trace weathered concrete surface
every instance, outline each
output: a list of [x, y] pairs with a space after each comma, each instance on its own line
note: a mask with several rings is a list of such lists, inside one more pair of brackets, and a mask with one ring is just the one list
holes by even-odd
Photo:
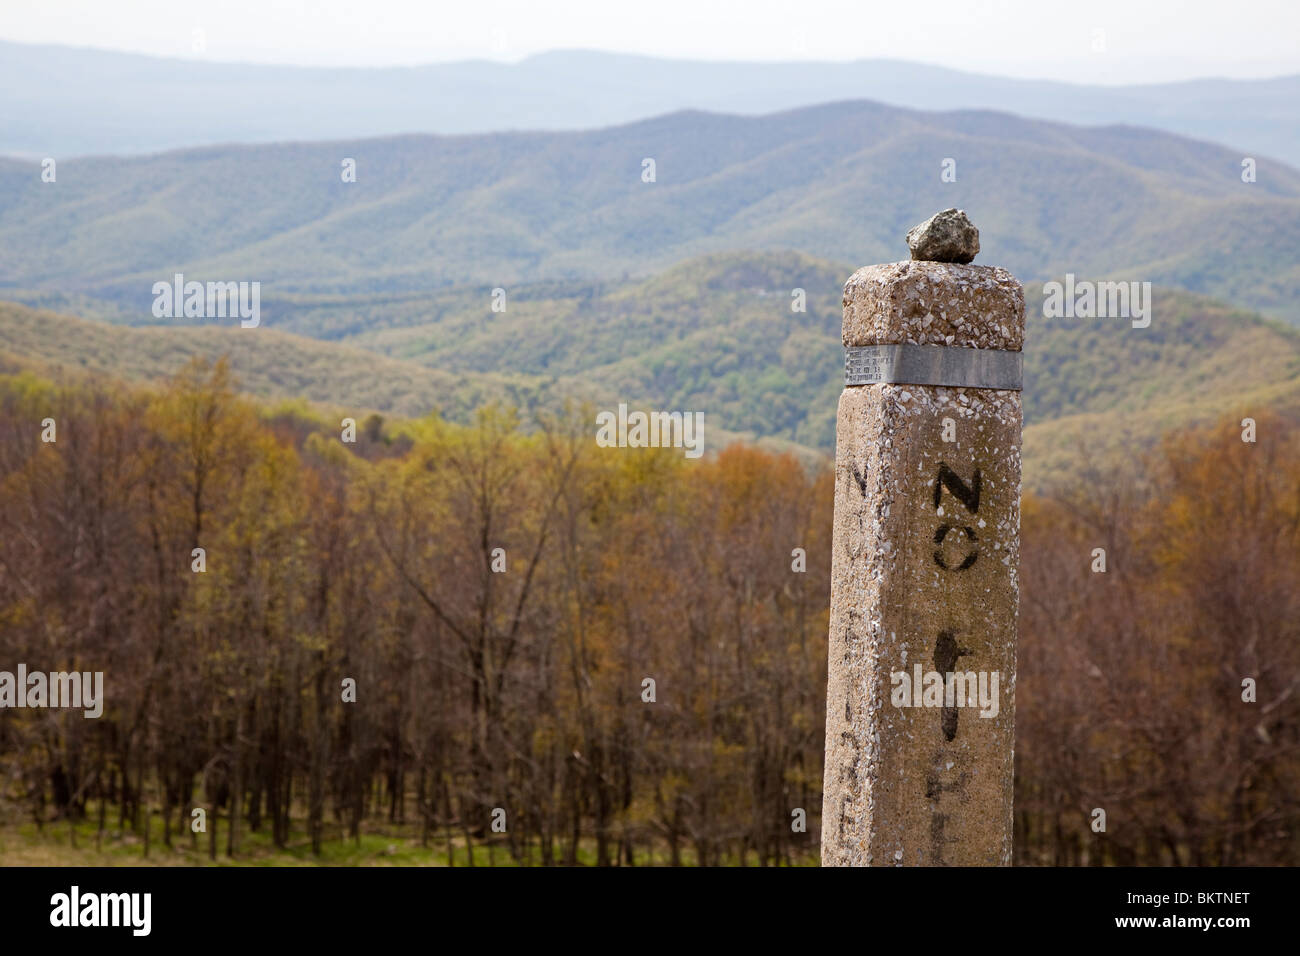
[[1007, 270], [998, 267], [930, 262], [900, 262], [863, 267], [853, 274], [844, 285], [843, 340], [845, 347], [900, 343], [953, 345], [967, 347], [1018, 350], [1023, 349], [1025, 305], [1022, 286]]
[[[1011, 857], [1013, 745], [1019, 520], [1021, 399], [1016, 391], [878, 384], [844, 389], [838, 413], [822, 847], [822, 865], [1008, 865]], [[854, 274], [845, 287], [844, 345], [904, 343], [1019, 349], [1024, 339], [1024, 291], [1005, 270], [980, 266], [912, 262], [867, 267]], [[993, 673], [998, 674], [997, 716], [981, 717], [979, 706], [894, 706], [892, 672], [914, 674], [918, 663], [924, 672], [984, 672], [989, 691]]]

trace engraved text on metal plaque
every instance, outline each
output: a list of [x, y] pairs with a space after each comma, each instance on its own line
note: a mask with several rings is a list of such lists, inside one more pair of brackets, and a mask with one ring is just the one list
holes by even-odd
[[1022, 353], [1015, 351], [932, 345], [890, 344], [846, 348], [845, 385], [850, 386], [884, 383], [1018, 390], [1022, 389]]

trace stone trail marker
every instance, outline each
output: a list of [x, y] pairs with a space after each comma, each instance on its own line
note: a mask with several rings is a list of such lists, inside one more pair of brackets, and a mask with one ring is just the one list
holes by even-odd
[[950, 208], [908, 233], [913, 260], [859, 269], [844, 285], [843, 342], [846, 349], [846, 383], [838, 408], [822, 845], [822, 865], [1009, 865], [1011, 860], [1014, 702], [1017, 633], [1022, 411], [1020, 383], [1025, 311], [1023, 287], [1004, 269], [969, 264], [979, 250], [978, 232], [961, 211]]

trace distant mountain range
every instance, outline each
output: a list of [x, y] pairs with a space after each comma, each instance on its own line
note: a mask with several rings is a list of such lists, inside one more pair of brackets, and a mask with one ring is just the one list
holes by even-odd
[[742, 63], [687, 61], [608, 53], [563, 51], [534, 56], [515, 64], [473, 61], [390, 69], [276, 67], [163, 58], [76, 48], [0, 42], [0, 154], [59, 158], [91, 154], [135, 154], [217, 143], [348, 139], [406, 133], [474, 133], [507, 130], [585, 129], [625, 123], [684, 109], [755, 115], [838, 100], [871, 99], [902, 107], [933, 110], [988, 109], [1083, 125], [1126, 124], [1156, 128], [1227, 145], [1241, 156], [1271, 157], [1300, 167], [1300, 75], [1264, 80], [1206, 79], [1176, 83], [1106, 87], [1002, 78], [901, 61]]
[[[749, 118], [687, 111], [610, 129], [214, 147], [133, 158], [71, 159], [58, 163], [55, 183], [42, 182], [37, 163], [0, 159], [0, 297], [121, 321], [151, 324], [152, 285], [179, 272], [191, 279], [261, 281], [263, 323], [329, 338], [406, 320], [437, 292], [471, 285], [486, 312], [490, 290], [550, 280], [591, 282], [652, 275], [687, 259], [715, 252], [792, 249], [835, 262], [861, 264], [906, 258], [905, 230], [947, 205], [964, 208], [981, 230], [981, 262], [1005, 266], [1026, 282], [1061, 276], [1128, 278], [1195, 291], [1292, 321], [1300, 321], [1300, 172], [1278, 165], [1244, 184], [1236, 151], [1159, 132], [1125, 127], [1084, 128], [987, 112], [928, 113], [854, 101]], [[943, 160], [955, 160], [956, 182], [942, 182]], [[346, 159], [356, 162], [356, 183], [342, 181]], [[654, 159], [654, 182], [644, 182], [645, 159]]]
[[[0, 304], [0, 372], [29, 369], [61, 379], [88, 373], [141, 382], [174, 372], [188, 357], [228, 355], [251, 394], [341, 411], [411, 417], [436, 409], [459, 421], [489, 401], [555, 410], [567, 399], [705, 412], [711, 448], [738, 436], [815, 457], [833, 448], [835, 399], [841, 387], [840, 302], [843, 282], [858, 265], [904, 259], [906, 229], [948, 205], [964, 208], [981, 229], [980, 263], [1004, 265], [1025, 282], [1030, 324], [1026, 361], [1026, 479], [1032, 487], [1061, 479], [1083, 446], [1100, 457], [1145, 446], [1169, 428], [1224, 414], [1300, 413], [1300, 333], [1261, 315], [1300, 326], [1300, 170], [1262, 162], [1257, 182], [1241, 181], [1241, 151], [1135, 126], [1084, 127], [985, 111], [921, 112], [858, 99], [751, 117], [689, 110], [601, 129], [210, 146], [143, 156], [59, 158], [52, 183], [33, 159], [0, 159], [0, 298], [21, 304]], [[1067, 275], [1154, 283], [1150, 328], [1133, 329], [1126, 319], [1045, 320], [1041, 282]], [[261, 282], [261, 327], [241, 330], [236, 320], [156, 318], [153, 287], [179, 273], [191, 281]], [[795, 289], [807, 309], [791, 311]]]
[[[625, 401], [642, 407], [704, 412], [708, 450], [739, 437], [813, 457], [833, 451], [835, 402], [842, 386], [839, 286], [851, 267], [794, 254], [722, 254], [691, 260], [646, 280], [568, 287], [554, 282], [522, 289], [503, 313], [491, 314], [458, 291], [430, 300], [422, 315], [328, 343], [268, 328], [121, 327], [0, 302], [0, 373], [29, 369], [61, 381], [94, 373], [143, 383], [177, 371], [191, 356], [228, 357], [245, 390], [268, 400], [305, 402], [338, 415], [379, 413], [411, 418], [435, 410], [463, 422], [474, 408], [499, 399], [529, 410], [559, 408], [566, 398], [591, 401], [600, 409]], [[1137, 454], [1169, 429], [1225, 416], [1300, 415], [1300, 332], [1189, 293], [1158, 288], [1159, 315], [1146, 330], [1113, 319], [1052, 320], [1031, 309], [1028, 319], [1025, 392], [1025, 476], [1030, 488], [1070, 480], [1082, 448], [1095, 463]], [[807, 312], [791, 312], [790, 288], [808, 290]], [[1041, 288], [1029, 286], [1027, 300], [1041, 302]]]

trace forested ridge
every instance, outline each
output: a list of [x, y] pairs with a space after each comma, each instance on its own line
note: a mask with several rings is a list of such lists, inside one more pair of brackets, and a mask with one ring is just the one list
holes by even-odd
[[[840, 332], [842, 283], [851, 268], [792, 252], [718, 254], [691, 260], [646, 280], [588, 283], [549, 282], [510, 290], [506, 312], [491, 313], [489, 288], [467, 288], [411, 297], [382, 324], [363, 299], [302, 306], [281, 327], [343, 338], [326, 342], [274, 328], [243, 329], [216, 323], [126, 328], [0, 301], [0, 371], [24, 368], [58, 380], [86, 374], [144, 382], [176, 374], [192, 358], [227, 358], [244, 391], [262, 398], [413, 419], [435, 411], [453, 422], [468, 424], [477, 408], [502, 400], [519, 408], [527, 425], [538, 412], [556, 414], [567, 400], [588, 400], [608, 409], [621, 401], [645, 402], [650, 407], [705, 411], [712, 440], [734, 437], [794, 451], [807, 460], [834, 453], [834, 406], [842, 385], [843, 355]], [[1034, 489], [1048, 488], [1070, 472], [1080, 442], [1107, 460], [1146, 450], [1170, 429], [1205, 424], [1238, 408], [1269, 407], [1286, 418], [1300, 413], [1300, 332], [1250, 312], [1176, 289], [1154, 288], [1152, 326], [1135, 330], [1127, 320], [1044, 319], [1041, 286], [1026, 287], [1028, 309], [1025, 360], [1025, 483]], [[804, 294], [804, 312], [794, 310], [796, 291]]]
[[[704, 254], [793, 250], [839, 263], [889, 262], [903, 256], [905, 231], [937, 209], [963, 207], [981, 228], [981, 262], [1002, 266], [1024, 281], [1045, 281], [1063, 274], [1141, 280], [1215, 297], [1293, 323], [1300, 322], [1300, 276], [1278, 252], [1300, 244], [1300, 171], [1260, 157], [1257, 181], [1243, 183], [1241, 151], [1138, 127], [1082, 127], [986, 111], [922, 112], [857, 99], [753, 117], [682, 111], [606, 129], [222, 145], [137, 157], [59, 157], [56, 182], [42, 182], [40, 162], [0, 158], [0, 285], [7, 297], [129, 323], [154, 324], [152, 285], [181, 273], [193, 281], [260, 281], [264, 320], [273, 327], [304, 306], [317, 306], [314, 334], [361, 320], [380, 329], [412, 311], [411, 297], [466, 284], [514, 291], [538, 281], [601, 282], [650, 276]], [[961, 158], [955, 181], [941, 180], [943, 158]], [[357, 303], [350, 309], [329, 309], [341, 297]], [[348, 161], [355, 163], [355, 182], [344, 177]]]

